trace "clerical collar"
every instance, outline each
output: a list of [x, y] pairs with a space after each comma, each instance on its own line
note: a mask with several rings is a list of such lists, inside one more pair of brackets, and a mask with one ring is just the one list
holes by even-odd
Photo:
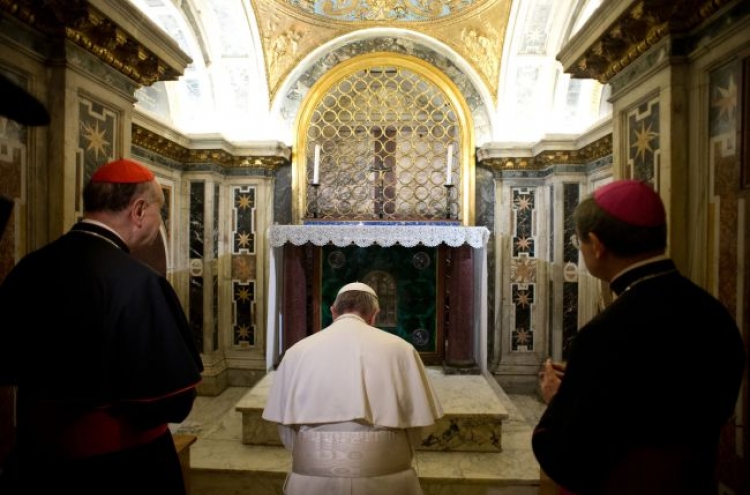
[[91, 219], [83, 219], [71, 228], [71, 232], [84, 234], [99, 238], [111, 244], [115, 247], [129, 253], [130, 252], [129, 248], [122, 238], [113, 230], [109, 227], [102, 223]]
[[619, 274], [610, 282], [610, 287], [615, 294], [620, 295], [640, 283], [653, 278], [669, 274], [678, 272], [676, 266], [672, 260], [665, 256], [658, 256], [632, 266]]
[[645, 265], [655, 262], [670, 259], [665, 255], [658, 255], [632, 264], [619, 272], [612, 279], [613, 281], [626, 273], [630, 271], [638, 268]]
[[85, 218], [80, 221], [83, 223], [90, 224], [98, 226], [109, 231], [116, 236], [121, 239], [124, 244], [124, 241], [118, 233], [108, 225], [100, 221], [88, 218]]

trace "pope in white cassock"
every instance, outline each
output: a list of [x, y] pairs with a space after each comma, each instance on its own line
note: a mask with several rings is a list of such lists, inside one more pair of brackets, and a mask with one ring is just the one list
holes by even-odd
[[338, 495], [342, 494], [379, 495], [386, 493], [404, 495], [423, 494], [413, 465], [414, 449], [421, 441], [421, 428], [432, 425], [444, 414], [417, 350], [403, 339], [372, 326], [380, 309], [376, 292], [366, 284], [355, 282], [341, 287], [331, 309], [334, 320], [330, 326], [290, 347], [285, 354], [273, 378], [263, 418], [279, 424], [279, 434], [286, 448], [292, 452], [292, 468], [283, 487], [285, 495]]

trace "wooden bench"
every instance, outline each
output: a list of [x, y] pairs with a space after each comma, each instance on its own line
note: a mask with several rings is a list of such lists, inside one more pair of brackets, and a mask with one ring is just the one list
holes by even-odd
[[178, 455], [183, 475], [184, 483], [185, 483], [186, 495], [190, 495], [190, 446], [197, 441], [197, 437], [193, 435], [183, 434], [173, 434], [173, 439]]

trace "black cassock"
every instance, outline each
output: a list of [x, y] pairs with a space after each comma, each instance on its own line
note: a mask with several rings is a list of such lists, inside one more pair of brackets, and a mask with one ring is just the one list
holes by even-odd
[[542, 469], [557, 483], [579, 494], [708, 494], [716, 491], [713, 479], [716, 450], [721, 427], [731, 415], [738, 395], [745, 358], [739, 330], [728, 311], [715, 298], [680, 274], [671, 260], [663, 259], [627, 271], [610, 284], [618, 298], [581, 329], [574, 339], [565, 375], [558, 392], [551, 400], [532, 436], [533, 449]]
[[180, 468], [167, 423], [181, 422], [190, 413], [203, 366], [187, 318], [171, 285], [164, 277], [130, 255], [127, 246], [112, 232], [96, 224], [80, 222], [59, 239], [23, 258], [0, 286], [0, 384], [17, 386], [17, 442], [0, 480], [0, 492], [12, 491], [7, 485], [18, 484], [19, 493], [38, 493], [50, 489], [80, 493], [143, 493], [185, 494]]

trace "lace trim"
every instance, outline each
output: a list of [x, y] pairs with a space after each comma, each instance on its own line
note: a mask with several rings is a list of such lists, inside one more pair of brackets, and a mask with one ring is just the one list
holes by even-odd
[[454, 247], [468, 244], [475, 248], [485, 247], [489, 237], [489, 230], [485, 227], [443, 226], [404, 225], [274, 225], [269, 228], [269, 240], [272, 247], [280, 247], [288, 243], [299, 246], [309, 242], [320, 247], [330, 243], [342, 247], [352, 244], [362, 247], [377, 245], [388, 247], [395, 245], [411, 247], [421, 244], [430, 247], [434, 247], [442, 243]]

